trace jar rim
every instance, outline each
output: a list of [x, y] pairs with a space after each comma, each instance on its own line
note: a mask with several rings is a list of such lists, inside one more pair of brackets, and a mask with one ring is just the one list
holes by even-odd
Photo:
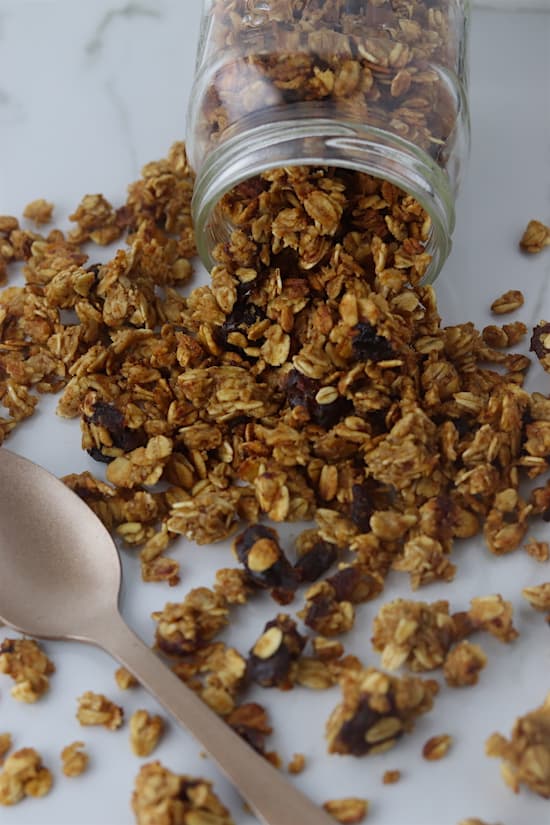
[[391, 182], [415, 198], [426, 211], [432, 222], [431, 233], [426, 249], [433, 258], [422, 283], [432, 283], [450, 253], [455, 222], [454, 193], [449, 179], [444, 170], [424, 151], [406, 139], [379, 128], [352, 121], [313, 117], [307, 106], [301, 117], [273, 119], [270, 123], [241, 122], [239, 130], [210, 152], [198, 174], [192, 204], [192, 214], [196, 232], [199, 255], [209, 270], [214, 264], [211, 251], [220, 238], [214, 223], [215, 211], [222, 197], [238, 184], [257, 175], [280, 167], [303, 166], [325, 166], [360, 171]]

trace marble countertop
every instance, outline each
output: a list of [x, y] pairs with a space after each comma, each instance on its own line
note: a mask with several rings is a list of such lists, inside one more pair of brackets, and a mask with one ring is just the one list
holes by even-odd
[[[102, 192], [117, 206], [144, 163], [164, 155], [172, 142], [185, 136], [185, 112], [191, 86], [200, 4], [194, 0], [88, 0], [0, 0], [0, 214], [20, 214], [25, 204], [40, 196], [56, 202], [56, 220], [62, 227], [84, 193]], [[421, 719], [415, 732], [387, 754], [361, 760], [326, 756], [321, 724], [338, 700], [337, 689], [315, 695], [297, 688], [292, 695], [257, 690], [249, 696], [268, 705], [276, 731], [270, 744], [287, 761], [295, 751], [305, 753], [309, 767], [293, 780], [315, 800], [353, 795], [370, 798], [372, 825], [452, 825], [469, 816], [504, 825], [544, 825], [549, 821], [550, 803], [524, 790], [516, 797], [502, 784], [497, 761], [485, 758], [482, 744], [492, 731], [509, 732], [516, 716], [540, 704], [550, 688], [550, 645], [545, 621], [521, 602], [520, 587], [550, 580], [549, 568], [520, 552], [496, 560], [477, 541], [455, 550], [458, 573], [453, 584], [432, 585], [415, 596], [427, 600], [446, 598], [459, 610], [475, 595], [498, 592], [513, 602], [521, 637], [512, 650], [483, 639], [490, 660], [477, 688], [442, 692], [432, 712]], [[491, 322], [488, 306], [503, 290], [521, 288], [526, 303], [516, 317], [530, 326], [550, 316], [550, 250], [532, 258], [521, 255], [516, 244], [529, 218], [550, 221], [550, 14], [477, 11], [473, 12], [471, 54], [472, 154], [459, 202], [454, 250], [435, 287], [445, 325], [473, 320], [479, 327]], [[129, 750], [127, 725], [118, 732], [80, 728], [75, 718], [76, 698], [87, 690], [102, 692], [124, 706], [127, 718], [138, 706], [163, 713], [143, 690], [121, 693], [114, 683], [115, 664], [101, 651], [71, 643], [48, 643], [44, 645], [57, 667], [48, 696], [34, 705], [20, 705], [9, 696], [10, 680], [0, 676], [0, 732], [11, 731], [15, 747], [35, 746], [54, 773], [55, 785], [48, 797], [0, 810], [0, 822], [10, 825], [129, 825], [133, 820], [129, 801], [140, 762]], [[149, 612], [181, 597], [190, 587], [211, 583], [216, 569], [227, 564], [228, 544], [199, 550], [182, 541], [174, 551], [182, 564], [182, 583], [176, 589], [141, 582], [136, 557], [123, 550], [125, 581], [121, 610], [132, 627], [150, 644], [154, 631]], [[99, 468], [80, 448], [79, 424], [55, 418], [55, 398], [44, 398], [37, 414], [10, 438], [8, 446], [60, 475]], [[176, 772], [209, 776], [239, 825], [253, 825], [235, 794], [187, 735], [173, 724], [154, 756]], [[58, 757], [62, 746], [82, 738], [91, 756], [89, 773], [72, 781], [62, 776]], [[231, 643], [247, 651], [269, 615], [253, 603], [232, 630]], [[371, 622], [380, 600], [365, 606], [351, 640], [353, 649], [370, 664], [375, 664], [369, 641]], [[429, 736], [445, 732], [456, 737], [452, 753], [439, 763], [425, 763], [419, 753]], [[550, 378], [535, 364], [529, 374], [528, 389], [549, 393]], [[411, 594], [402, 578], [387, 588], [383, 600]], [[382, 786], [381, 775], [389, 768], [402, 770], [403, 780], [395, 786]], [[550, 528], [542, 523], [532, 531], [538, 538], [550, 538]], [[0, 627], [0, 640], [14, 634]], [[535, 9], [541, 0], [528, 0]]]

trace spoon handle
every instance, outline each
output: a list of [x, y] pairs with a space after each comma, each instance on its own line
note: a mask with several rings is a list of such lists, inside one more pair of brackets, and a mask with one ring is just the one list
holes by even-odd
[[90, 640], [108, 652], [128, 669], [151, 694], [155, 696], [168, 712], [197, 739], [244, 798], [260, 821], [266, 825], [334, 825], [334, 820], [283, 777], [275, 767], [256, 752], [218, 716], [188, 687], [166, 667], [146, 644], [129, 627], [117, 612], [95, 622], [89, 634]]

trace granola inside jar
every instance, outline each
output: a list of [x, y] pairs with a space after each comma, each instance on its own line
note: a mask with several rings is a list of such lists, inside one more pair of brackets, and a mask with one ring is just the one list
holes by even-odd
[[466, 91], [469, 0], [205, 0], [194, 84], [188, 116], [187, 142], [190, 160], [197, 175], [193, 209], [199, 252], [206, 266], [212, 268], [216, 244], [227, 242], [236, 225], [235, 210], [224, 208], [224, 201], [236, 190], [252, 203], [262, 194], [261, 175], [276, 168], [307, 167], [347, 170], [387, 181], [412, 196], [426, 214], [426, 230], [421, 240], [431, 259], [424, 281], [433, 281], [450, 252], [455, 219], [455, 197], [469, 145], [469, 121]]

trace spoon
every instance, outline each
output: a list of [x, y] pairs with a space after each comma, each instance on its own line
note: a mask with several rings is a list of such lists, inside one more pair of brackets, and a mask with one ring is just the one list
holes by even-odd
[[39, 466], [2, 448], [0, 456], [0, 620], [17, 631], [40, 638], [77, 640], [99, 646], [123, 664], [172, 716], [196, 738], [242, 795], [260, 821], [266, 825], [334, 825], [334, 820], [286, 780], [273, 765], [257, 753], [159, 660], [149, 647], [126, 625], [117, 608], [122, 572], [117, 548], [107, 530], [89, 507], [57, 478]]

